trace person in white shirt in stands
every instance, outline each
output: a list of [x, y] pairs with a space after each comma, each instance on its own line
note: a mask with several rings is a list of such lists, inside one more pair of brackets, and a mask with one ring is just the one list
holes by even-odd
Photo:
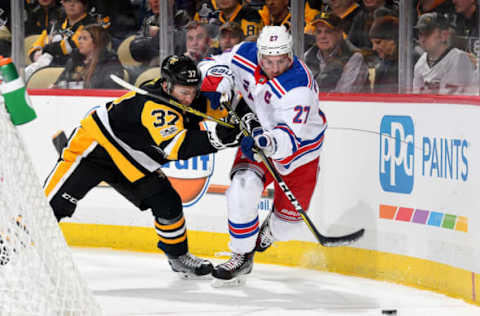
[[415, 27], [418, 32], [418, 41], [424, 52], [415, 65], [414, 71], [413, 88], [413, 93], [460, 95], [477, 94], [476, 81], [475, 66], [465, 51], [452, 47], [452, 30], [448, 19], [440, 13], [434, 12], [423, 14], [419, 19]]

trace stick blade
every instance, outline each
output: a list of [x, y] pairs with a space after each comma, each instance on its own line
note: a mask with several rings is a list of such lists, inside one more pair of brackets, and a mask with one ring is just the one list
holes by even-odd
[[323, 246], [328, 247], [332, 247], [345, 246], [350, 244], [356, 241], [361, 238], [364, 234], [365, 230], [363, 227], [362, 229], [347, 235], [332, 237], [328, 236], [324, 236], [320, 242]]

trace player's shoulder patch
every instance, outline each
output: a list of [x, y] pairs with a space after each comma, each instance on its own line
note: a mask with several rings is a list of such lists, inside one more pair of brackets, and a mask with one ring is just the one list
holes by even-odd
[[257, 64], [257, 49], [256, 42], [244, 42], [240, 44], [240, 46], [236, 52], [236, 54], [256, 64]]
[[240, 44], [238, 49], [234, 54], [232, 58], [232, 64], [243, 69], [244, 70], [252, 74], [255, 72], [257, 65], [257, 50], [256, 43], [252, 42], [244, 42]]
[[287, 71], [273, 80], [279, 91], [280, 92], [285, 92], [283, 94], [295, 88], [299, 87], [303, 87], [312, 88], [313, 82], [313, 78], [310, 71], [303, 61], [300, 60], [296, 57], [294, 57], [294, 61], [292, 67]]

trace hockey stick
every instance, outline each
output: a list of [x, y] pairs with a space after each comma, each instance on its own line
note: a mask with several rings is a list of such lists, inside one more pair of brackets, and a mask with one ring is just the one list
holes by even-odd
[[113, 81], [124, 88], [135, 92], [139, 94], [151, 97], [174, 106], [182, 110], [215, 122], [219, 124], [227, 127], [234, 128], [234, 125], [228, 123], [199, 111], [168, 98], [158, 95], [150, 93], [143, 89], [137, 87], [127, 82], [115, 75], [111, 74], [110, 77]]
[[[300, 215], [307, 226], [321, 245], [327, 247], [343, 246], [354, 242], [363, 236], [364, 232], [363, 228], [350, 234], [339, 236], [326, 236], [321, 234], [316, 228], [314, 224], [309, 217], [285, 182], [283, 180], [281, 176], [263, 151], [257, 148], [257, 152], [260, 156], [262, 161], [273, 177], [285, 195]], [[240, 128], [245, 136], [252, 136], [229, 102], [221, 103], [229, 112], [232, 117], [240, 123]]]

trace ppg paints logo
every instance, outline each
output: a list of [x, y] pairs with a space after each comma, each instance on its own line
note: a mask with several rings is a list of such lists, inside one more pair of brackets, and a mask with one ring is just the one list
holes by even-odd
[[412, 192], [414, 180], [414, 125], [412, 119], [408, 116], [384, 116], [381, 122], [380, 131], [380, 164], [379, 168], [380, 180], [381, 185], [384, 191], [408, 194]]

